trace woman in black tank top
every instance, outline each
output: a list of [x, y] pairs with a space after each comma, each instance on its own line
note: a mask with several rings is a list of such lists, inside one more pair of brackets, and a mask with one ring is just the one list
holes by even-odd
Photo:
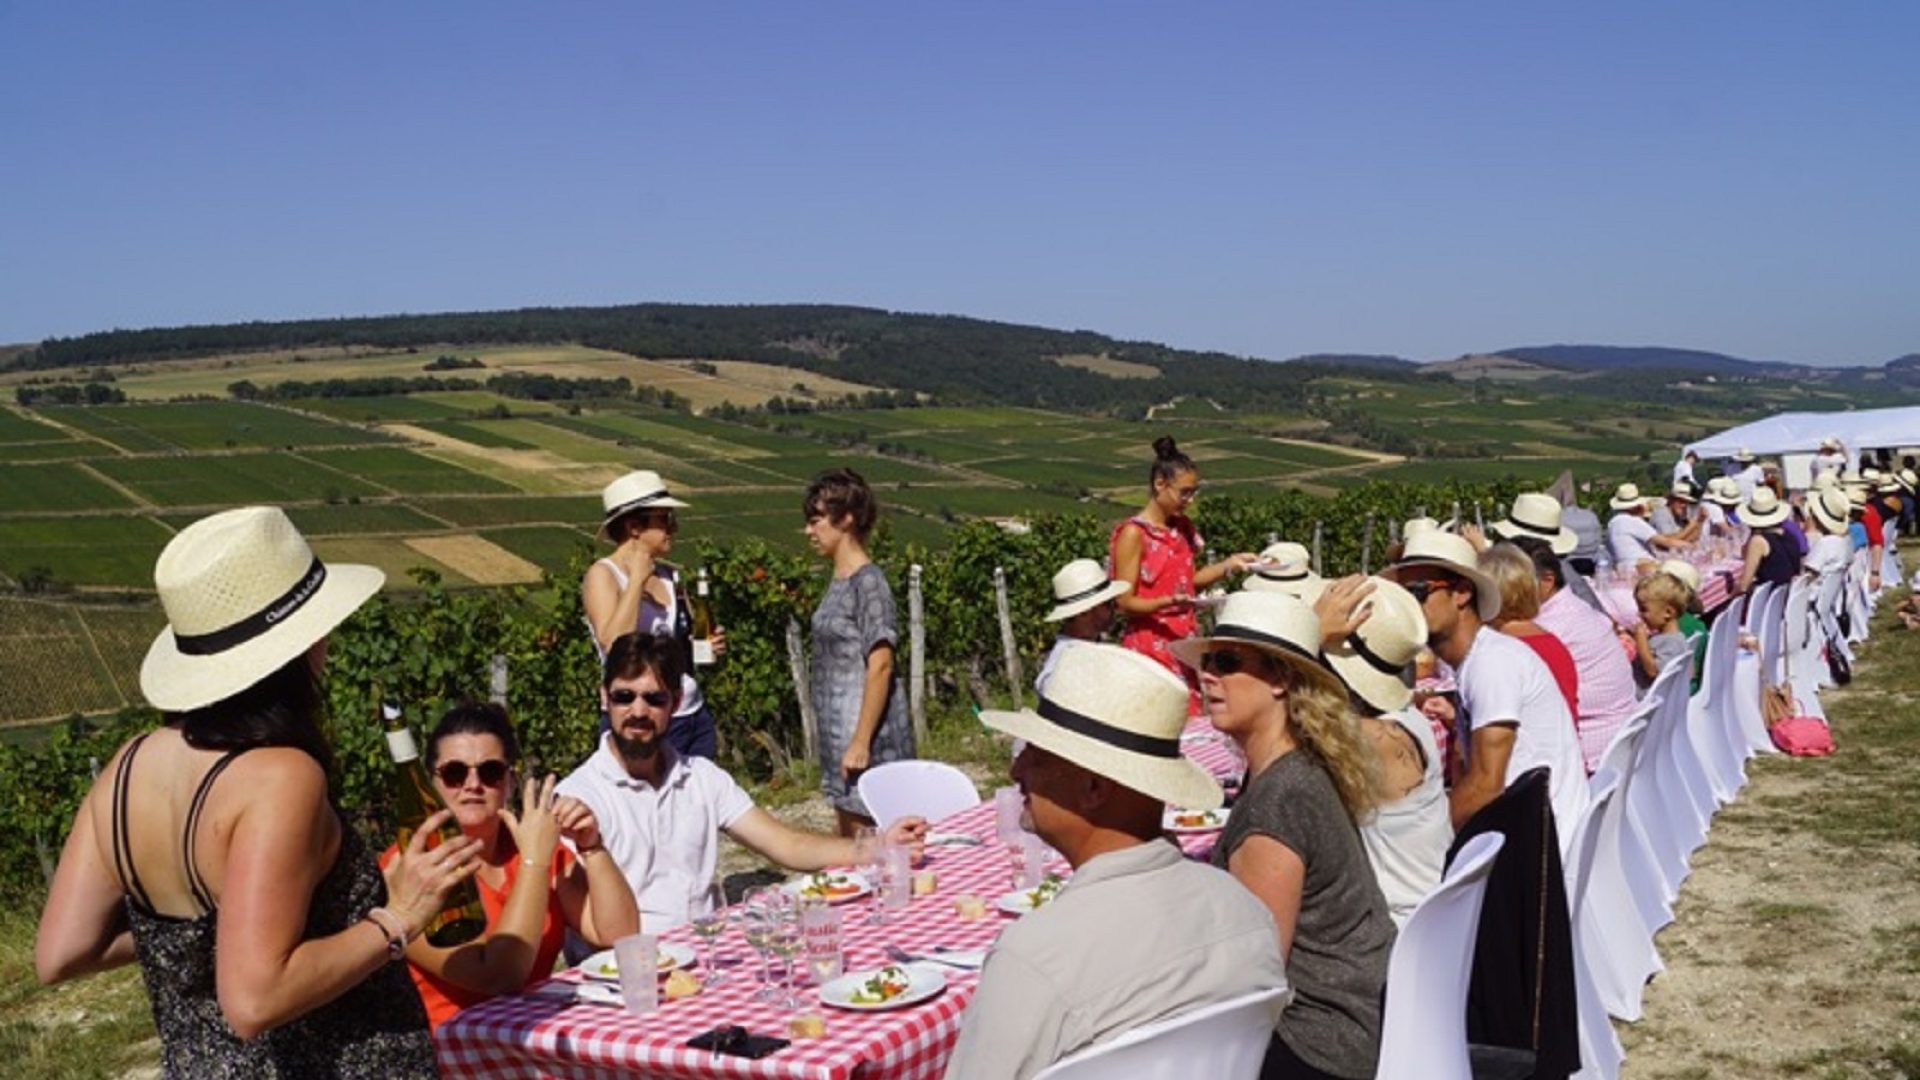
[[[326, 635], [378, 589], [383, 575], [368, 567], [322, 565], [281, 510], [249, 507], [198, 521], [173, 538], [156, 567], [156, 583], [170, 622], [142, 664], [142, 692], [165, 716], [165, 726], [130, 741], [95, 782], [78, 812], [40, 920], [35, 967], [50, 983], [138, 961], [148, 991], [167, 1077], [424, 1078], [438, 1074], [423, 1007], [398, 957], [439, 911], [448, 889], [478, 868], [470, 839], [424, 850], [437, 821], [429, 819], [387, 878], [326, 794], [330, 750], [319, 726]], [[183, 806], [176, 780], [193, 778]]]

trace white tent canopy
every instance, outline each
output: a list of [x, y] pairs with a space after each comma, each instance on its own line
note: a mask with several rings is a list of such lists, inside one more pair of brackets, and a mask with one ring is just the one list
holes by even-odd
[[1686, 451], [1697, 453], [1703, 460], [1727, 459], [1743, 447], [1758, 455], [1815, 454], [1823, 438], [1838, 437], [1850, 455], [1856, 457], [1863, 450], [1920, 446], [1920, 406], [1823, 413], [1801, 412], [1784, 413], [1722, 431], [1686, 446]]

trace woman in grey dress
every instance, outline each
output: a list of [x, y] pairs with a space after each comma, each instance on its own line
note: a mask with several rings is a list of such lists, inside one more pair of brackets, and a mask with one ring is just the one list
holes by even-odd
[[809, 485], [802, 505], [810, 545], [832, 563], [833, 578], [812, 618], [811, 698], [820, 729], [816, 747], [825, 793], [835, 807], [840, 833], [848, 836], [859, 826], [873, 823], [855, 787], [860, 774], [873, 765], [915, 757], [915, 746], [895, 671], [897, 609], [884, 573], [871, 560], [864, 545], [878, 515], [877, 501], [861, 476], [849, 468], [824, 471]]

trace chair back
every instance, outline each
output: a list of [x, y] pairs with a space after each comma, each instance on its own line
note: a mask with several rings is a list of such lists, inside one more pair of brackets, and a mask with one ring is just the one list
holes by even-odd
[[1390, 959], [1377, 1080], [1472, 1080], [1468, 1049], [1466, 1014], [1470, 976], [1487, 878], [1505, 839], [1500, 833], [1485, 833], [1466, 841], [1445, 878], [1413, 911], [1394, 944]]
[[955, 767], [941, 762], [925, 760], [903, 760], [878, 765], [861, 774], [857, 784], [858, 791], [871, 816], [883, 829], [903, 817], [917, 815], [932, 823], [977, 805], [982, 801], [971, 779]]
[[1217, 1077], [1223, 1080], [1257, 1080], [1281, 1010], [1291, 995], [1287, 988], [1270, 988], [1196, 1009], [1131, 1030], [1114, 1039], [1071, 1054], [1038, 1073], [1035, 1080], [1186, 1080], [1190, 1077]]

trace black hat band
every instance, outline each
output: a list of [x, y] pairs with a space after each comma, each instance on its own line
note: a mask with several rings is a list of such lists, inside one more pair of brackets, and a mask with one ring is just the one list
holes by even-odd
[[316, 555], [307, 571], [295, 585], [258, 612], [226, 627], [208, 633], [189, 635], [174, 634], [175, 646], [180, 653], [193, 656], [210, 656], [226, 651], [258, 637], [301, 608], [316, 594], [326, 577], [325, 566]]
[[1112, 580], [1108, 579], [1097, 585], [1066, 597], [1056, 597], [1056, 605], [1062, 606], [1090, 598], [1112, 586]]
[[1179, 738], [1162, 738], [1125, 730], [1067, 708], [1041, 695], [1036, 709], [1036, 713], [1065, 730], [1132, 752], [1161, 758], [1176, 759], [1181, 758]]

